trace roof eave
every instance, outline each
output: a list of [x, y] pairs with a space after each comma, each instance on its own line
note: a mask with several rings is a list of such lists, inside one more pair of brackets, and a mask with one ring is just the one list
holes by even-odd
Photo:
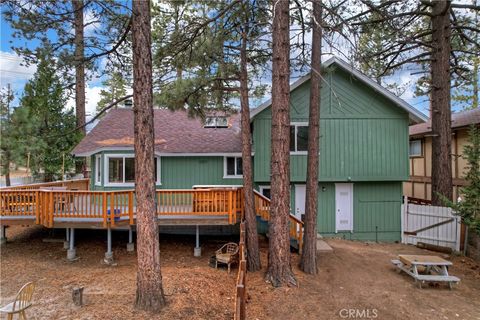
[[[332, 57], [322, 64], [323, 69], [324, 68], [328, 67], [335, 63], [346, 71], [352, 74], [370, 87], [384, 96], [409, 113], [410, 124], [416, 124], [426, 122], [429, 118], [418, 110], [410, 105], [402, 99], [398, 97], [368, 77], [357, 70], [351, 65], [336, 57]], [[270, 99], [251, 111], [250, 119], [252, 121], [255, 116], [271, 105], [271, 99]], [[310, 79], [310, 74], [307, 74], [300, 78], [290, 86], [290, 92], [294, 90], [301, 85]]]

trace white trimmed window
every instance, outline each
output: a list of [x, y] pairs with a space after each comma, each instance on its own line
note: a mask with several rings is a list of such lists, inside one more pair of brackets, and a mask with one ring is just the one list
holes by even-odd
[[[105, 155], [105, 186], [134, 186], [135, 178], [135, 163], [133, 154], [125, 155], [113, 155]], [[161, 185], [161, 163], [159, 157], [155, 157], [155, 180], [157, 185]]]
[[308, 123], [302, 122], [298, 123], [291, 123], [290, 128], [290, 154], [307, 154], [308, 146]]
[[102, 172], [101, 155], [96, 155], [95, 158], [95, 185], [101, 185], [101, 176]]
[[212, 116], [210, 117], [206, 117], [204, 127], [207, 128], [224, 128], [228, 127], [228, 121], [227, 117], [223, 116]]
[[224, 157], [224, 178], [242, 178], [243, 176], [243, 172], [242, 157], [237, 156], [234, 156], [230, 157]]
[[422, 155], [422, 140], [411, 140], [409, 143], [409, 156], [412, 157], [421, 157]]

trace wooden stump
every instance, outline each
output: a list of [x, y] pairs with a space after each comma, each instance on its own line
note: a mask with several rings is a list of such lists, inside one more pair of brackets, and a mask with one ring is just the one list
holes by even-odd
[[83, 304], [83, 293], [84, 287], [80, 287], [76, 288], [73, 288], [72, 295], [72, 299], [75, 305], [78, 306], [82, 306]]

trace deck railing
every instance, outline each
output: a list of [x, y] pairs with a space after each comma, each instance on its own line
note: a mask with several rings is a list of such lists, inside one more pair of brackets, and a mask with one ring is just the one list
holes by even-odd
[[[290, 237], [297, 242], [299, 251], [301, 254], [303, 243], [303, 222], [294, 216], [290, 214], [289, 219], [289, 229]], [[262, 220], [267, 221], [269, 220], [270, 212], [270, 199], [267, 198], [260, 193], [254, 190], [255, 200], [255, 210], [257, 214]]]
[[[53, 227], [55, 222], [71, 222], [76, 221], [101, 223], [105, 227], [120, 224], [134, 224], [136, 216], [135, 194], [133, 190], [117, 191], [105, 191], [28, 189], [5, 189], [0, 191], [0, 216], [6, 216], [21, 219], [35, 219], [36, 224], [42, 224], [47, 227]], [[226, 189], [214, 188], [215, 189], [187, 190], [156, 190], [157, 216], [210, 216], [225, 217], [230, 224], [235, 224], [243, 217], [242, 188], [230, 188]]]
[[[104, 227], [120, 224], [134, 224], [136, 216], [135, 195], [133, 190], [117, 191], [61, 190], [49, 190], [40, 188], [32, 189], [0, 189], [0, 216], [18, 217], [23, 219], [32, 218], [37, 224], [41, 224], [53, 228], [55, 221], [81, 221], [101, 223]], [[157, 211], [157, 216], [209, 216], [218, 217], [225, 216], [229, 224], [235, 224], [244, 218], [243, 199], [243, 188], [212, 188], [210, 189], [191, 189], [181, 190], [177, 189], [169, 190], [164, 189], [156, 191]], [[269, 221], [270, 209], [270, 200], [257, 192], [255, 192], [255, 209], [258, 216], [265, 221]], [[303, 244], [303, 222], [291, 214], [289, 220], [291, 238], [297, 242], [300, 252]]]
[[48, 182], [36, 183], [23, 185], [4, 187], [0, 188], [0, 190], [33, 190], [52, 187], [65, 187], [69, 190], [89, 190], [90, 179], [86, 178], [84, 179], [77, 179], [60, 181]]

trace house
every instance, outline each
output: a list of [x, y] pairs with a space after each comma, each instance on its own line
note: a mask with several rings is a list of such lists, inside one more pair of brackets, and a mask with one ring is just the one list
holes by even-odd
[[[432, 152], [431, 120], [427, 122], [410, 126], [409, 131], [410, 138], [409, 155], [409, 165], [410, 169], [408, 182], [404, 182], [404, 193], [406, 196], [429, 201], [431, 200], [431, 174]], [[452, 147], [451, 145], [452, 155], [453, 199], [457, 199], [459, 195], [459, 189], [467, 184], [464, 178], [467, 163], [465, 158], [463, 158], [463, 148], [468, 142], [469, 129], [471, 125], [480, 125], [480, 109], [477, 108], [452, 114]]]
[[[401, 239], [401, 219], [402, 185], [409, 177], [409, 163], [408, 126], [426, 121], [423, 114], [340, 59], [332, 58], [323, 64], [323, 83], [321, 91], [321, 121], [318, 232], [326, 236], [340, 236], [350, 239], [395, 241]], [[239, 115], [211, 117], [204, 122], [198, 119], [189, 118], [185, 111], [172, 112], [166, 109], [155, 109], [155, 131], [156, 189], [190, 189], [198, 185], [231, 186], [242, 185], [241, 141]], [[134, 181], [133, 142], [133, 111], [128, 109], [116, 109], [109, 112], [72, 152], [76, 157], [90, 157], [92, 165], [91, 189], [105, 191], [131, 189]], [[305, 206], [305, 193], [309, 96], [309, 76], [304, 76], [291, 85], [291, 202], [292, 214], [301, 219]], [[255, 188], [266, 197], [270, 197], [270, 133], [271, 119], [270, 100], [252, 111], [254, 178]]]

